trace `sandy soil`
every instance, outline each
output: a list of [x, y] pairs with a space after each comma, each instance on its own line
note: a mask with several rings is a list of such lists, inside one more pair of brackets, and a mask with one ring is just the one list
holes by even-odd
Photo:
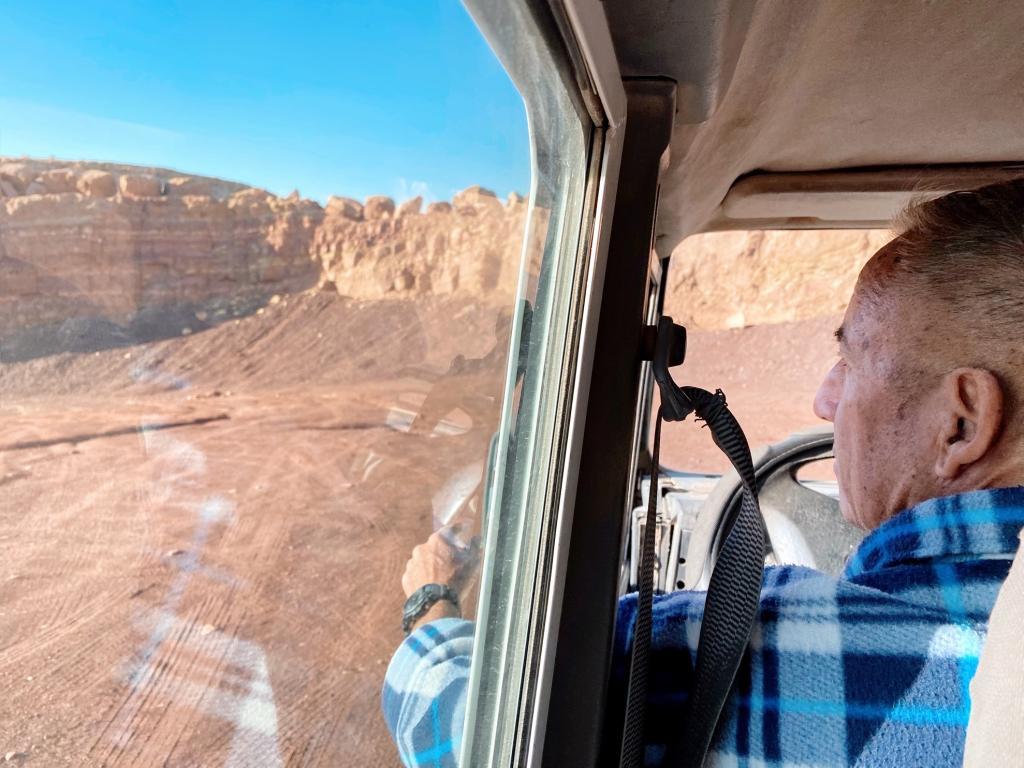
[[[494, 346], [495, 311], [472, 305], [367, 305], [319, 294], [289, 299], [261, 313], [186, 337], [148, 345], [42, 358], [0, 368], [0, 754], [17, 751], [16, 763], [45, 766], [387, 766], [399, 764], [379, 712], [379, 693], [386, 664], [399, 640], [400, 576], [410, 549], [433, 530], [432, 496], [455, 471], [481, 457], [495, 424], [502, 360], [443, 377], [454, 355], [480, 359]], [[813, 421], [808, 402], [831, 351], [831, 318], [778, 327], [693, 335], [685, 382], [724, 389], [753, 442], [775, 440]], [[686, 424], [666, 432], [666, 464], [714, 471], [721, 463], [707, 433]], [[426, 397], [463, 410], [409, 424]]]

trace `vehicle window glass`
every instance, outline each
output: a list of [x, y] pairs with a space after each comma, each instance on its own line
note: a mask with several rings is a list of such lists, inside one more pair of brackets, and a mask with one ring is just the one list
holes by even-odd
[[[861, 265], [891, 236], [884, 230], [794, 230], [786, 231], [747, 231], [701, 234], [687, 239], [671, 254], [663, 312], [688, 327], [688, 346], [685, 364], [672, 372], [681, 383], [724, 392], [753, 449], [780, 441], [793, 433], [822, 423], [812, 412], [812, 400], [824, 375], [838, 357], [833, 331], [838, 326]], [[672, 469], [719, 474], [730, 468], [727, 460], [706, 431], [689, 422], [664, 429], [661, 448], [662, 464]]]
[[[486, 557], [492, 566], [481, 607], [512, 650], [513, 575], [497, 573], [492, 563], [507, 556], [527, 567], [528, 512], [540, 505], [559, 415], [559, 386], [587, 136], [559, 88], [528, 82], [530, 112], [468, 13], [458, 3], [346, 3], [176, 3], [165, 7], [35, 2], [0, 9], [0, 42], [13, 66], [0, 73], [0, 575], [0, 754], [29, 765], [384, 766], [400, 762], [379, 710], [385, 667], [401, 640], [402, 574], [412, 548], [446, 525], [468, 546], [483, 539], [486, 495], [495, 509]], [[512, 658], [479, 657], [513, 675]], [[478, 599], [470, 588], [462, 612], [474, 618]]]
[[512, 336], [517, 364], [510, 366], [494, 468], [495, 483], [488, 501], [487, 539], [465, 741], [461, 765], [506, 765], [512, 758], [517, 730], [525, 722], [516, 716], [522, 706], [532, 618], [542, 589], [536, 581], [563, 465], [559, 462], [571, 386], [572, 338], [582, 312], [582, 285], [586, 277], [584, 254], [584, 196], [588, 179], [588, 154], [593, 128], [580, 104], [573, 74], [567, 68], [563, 54], [552, 49], [550, 29], [544, 34], [524, 3], [470, 0], [469, 7], [522, 94], [529, 120], [534, 178], [518, 308]]

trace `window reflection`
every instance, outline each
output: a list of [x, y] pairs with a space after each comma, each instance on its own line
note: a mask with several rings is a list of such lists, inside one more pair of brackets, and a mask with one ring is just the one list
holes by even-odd
[[527, 214], [526, 201], [471, 187], [448, 202], [331, 199], [325, 204], [180, 172], [97, 163], [7, 159], [0, 161], [0, 273], [12, 277], [0, 281], [0, 638], [0, 731], [4, 743], [45, 765], [177, 764], [275, 766], [314, 758], [327, 765], [389, 765], [398, 760], [378, 711], [385, 664], [401, 638], [401, 571], [410, 550], [437, 528], [460, 521], [467, 542], [479, 538], [488, 452], [498, 427]]

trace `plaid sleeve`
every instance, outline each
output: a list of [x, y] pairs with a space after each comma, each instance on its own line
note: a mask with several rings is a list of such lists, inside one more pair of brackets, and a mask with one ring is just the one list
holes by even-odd
[[382, 696], [383, 714], [404, 765], [411, 767], [428, 765], [440, 768], [457, 768], [465, 721], [466, 699], [473, 644], [474, 625], [470, 621], [449, 618], [432, 622], [421, 627], [408, 636], [393, 656], [386, 673]]

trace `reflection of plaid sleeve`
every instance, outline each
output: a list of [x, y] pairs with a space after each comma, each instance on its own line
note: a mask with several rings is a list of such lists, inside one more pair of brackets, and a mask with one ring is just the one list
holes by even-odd
[[467, 688], [473, 643], [474, 624], [465, 620], [448, 618], [432, 622], [419, 628], [407, 637], [392, 658], [386, 674], [382, 699], [383, 714], [405, 765], [457, 768], [464, 726]]

